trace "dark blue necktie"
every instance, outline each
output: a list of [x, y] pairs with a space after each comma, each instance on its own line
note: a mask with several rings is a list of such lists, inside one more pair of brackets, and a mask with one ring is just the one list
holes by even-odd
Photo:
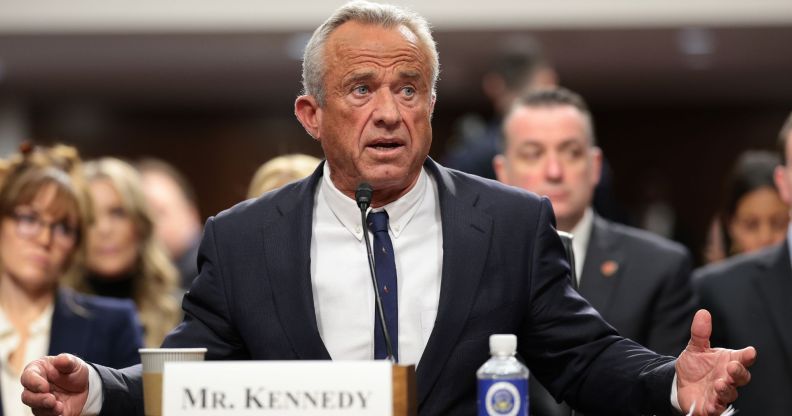
[[[393, 247], [388, 232], [388, 214], [384, 211], [370, 212], [367, 217], [367, 223], [374, 236], [373, 250], [378, 288], [382, 303], [385, 319], [391, 340], [394, 358], [398, 361], [398, 313], [397, 280]], [[387, 359], [387, 349], [380, 322], [375, 309], [375, 330], [374, 334], [375, 346], [375, 359]]]

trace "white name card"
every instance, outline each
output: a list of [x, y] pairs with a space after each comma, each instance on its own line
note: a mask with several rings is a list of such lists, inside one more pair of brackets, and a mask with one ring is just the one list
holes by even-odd
[[163, 416], [192, 416], [295, 415], [330, 416], [393, 416], [392, 363], [384, 361], [215, 361], [211, 362], [165, 362], [163, 378]]

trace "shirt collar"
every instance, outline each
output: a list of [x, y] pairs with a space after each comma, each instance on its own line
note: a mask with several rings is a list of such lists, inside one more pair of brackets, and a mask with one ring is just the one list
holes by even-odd
[[571, 232], [573, 235], [573, 250], [575, 258], [575, 266], [578, 283], [581, 275], [589, 242], [593, 227], [593, 211], [591, 207], [588, 207], [585, 211], [583, 216], [579, 222], [574, 227]]
[[[41, 314], [34, 320], [30, 323], [29, 327], [30, 335], [32, 336], [50, 330], [54, 306], [54, 302], [49, 304]], [[16, 328], [11, 323], [4, 311], [0, 307], [0, 337], [4, 337], [16, 333]]]
[[787, 245], [789, 250], [790, 258], [791, 260], [792, 258], [792, 223], [791, 221], [788, 227], [787, 240]]
[[[407, 193], [398, 199], [382, 207], [372, 210], [376, 212], [384, 210], [388, 212], [389, 222], [389, 231], [394, 238], [398, 238], [401, 233], [408, 225], [420, 206], [425, 196], [428, 178], [425, 168], [422, 168], [416, 183]], [[346, 229], [360, 241], [363, 237], [360, 218], [360, 211], [355, 201], [344, 194], [336, 188], [331, 179], [329, 165], [326, 161], [323, 168], [323, 174], [321, 186], [322, 194], [329, 208]]]

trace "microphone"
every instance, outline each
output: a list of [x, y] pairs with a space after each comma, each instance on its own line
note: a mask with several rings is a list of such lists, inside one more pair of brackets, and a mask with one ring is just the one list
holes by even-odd
[[393, 351], [392, 344], [385, 318], [375, 270], [375, 264], [366, 222], [366, 213], [372, 201], [373, 189], [368, 183], [363, 182], [358, 185], [355, 194], [355, 199], [360, 211], [364, 237], [370, 273], [375, 295], [375, 304], [377, 313], [385, 341], [386, 348], [388, 359], [392, 362], [396, 363]]

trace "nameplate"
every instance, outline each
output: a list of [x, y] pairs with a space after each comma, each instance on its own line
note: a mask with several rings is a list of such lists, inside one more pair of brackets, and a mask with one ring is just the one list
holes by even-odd
[[343, 416], [393, 416], [392, 363], [385, 361], [212, 361], [206, 362], [167, 362], [164, 367], [163, 382], [163, 416], [288, 415]]

